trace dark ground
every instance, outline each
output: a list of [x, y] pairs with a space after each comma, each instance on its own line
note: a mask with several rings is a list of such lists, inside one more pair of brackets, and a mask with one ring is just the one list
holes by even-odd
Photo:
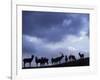
[[21, 69], [28, 69], [41, 68], [49, 68], [62, 67], [68, 67], [81, 66], [89, 66], [89, 62], [90, 64], [89, 59], [90, 58], [83, 58], [85, 59], [81, 59], [74, 61], [69, 62], [65, 63], [67, 62], [64, 63], [51, 65], [45, 66], [33, 67], [24, 67]]

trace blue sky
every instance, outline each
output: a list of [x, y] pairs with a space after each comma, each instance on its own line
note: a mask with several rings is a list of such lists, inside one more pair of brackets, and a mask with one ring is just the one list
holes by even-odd
[[50, 58], [51, 57], [55, 56], [59, 56], [59, 52], [63, 52], [66, 55], [73, 54], [77, 56], [78, 58], [78, 52], [80, 51], [86, 55], [84, 56], [89, 56], [89, 14], [85, 13], [69, 13], [51, 12], [44, 12], [26, 11], [22, 11], [22, 51], [23, 57], [26, 56], [31, 56], [29, 55], [33, 54], [37, 56], [45, 56]]

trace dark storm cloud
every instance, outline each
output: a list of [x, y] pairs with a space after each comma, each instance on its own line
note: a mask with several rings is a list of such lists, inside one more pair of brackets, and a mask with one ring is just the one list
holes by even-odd
[[23, 34], [27, 35], [32, 36], [38, 37], [47, 40], [45, 41], [54, 42], [60, 41], [66, 34], [66, 36], [71, 34], [72, 35], [78, 36], [80, 35], [80, 31], [85, 27], [83, 23], [83, 21], [84, 17], [87, 21], [87, 24], [88, 26], [89, 16], [88, 14], [72, 13], [64, 13], [48, 12], [41, 12], [27, 11], [23, 11], [22, 14], [22, 22], [23, 30]]

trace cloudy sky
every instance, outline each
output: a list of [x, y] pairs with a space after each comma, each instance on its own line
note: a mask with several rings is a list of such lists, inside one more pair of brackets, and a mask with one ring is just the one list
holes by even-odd
[[22, 51], [23, 57], [27, 56], [31, 56], [29, 55], [34, 54], [36, 56], [45, 56], [50, 58], [51, 57], [58, 56], [60, 55], [59, 52], [63, 52], [66, 55], [73, 54], [77, 56], [79, 51], [84, 53], [87, 56], [89, 56], [89, 14], [83, 13], [68, 13], [48, 12], [44, 12], [26, 11], [22, 11]]

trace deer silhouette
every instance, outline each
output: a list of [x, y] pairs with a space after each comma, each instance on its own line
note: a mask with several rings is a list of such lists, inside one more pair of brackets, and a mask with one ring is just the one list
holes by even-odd
[[44, 63], [48, 64], [48, 59], [46, 57], [42, 57], [40, 63], [42, 66], [46, 64]]
[[66, 54], [65, 58], [65, 62], [68, 62], [68, 58]]
[[40, 64], [40, 59], [37, 57], [35, 57], [35, 62], [37, 67], [38, 65], [39, 62]]
[[34, 55], [32, 55], [31, 58], [25, 58], [23, 59], [24, 65], [25, 68], [25, 64], [28, 63], [29, 63], [30, 68], [31, 67], [31, 63], [34, 57]]
[[42, 58], [35, 57], [35, 59], [36, 65], [37, 67], [40, 62], [40, 66], [44, 66], [46, 62], [48, 64], [49, 59], [45, 57], [40, 57]]
[[63, 54], [60, 56], [55, 58], [51, 58], [52, 65], [54, 63], [58, 63], [59, 61], [59, 65], [61, 61], [64, 56]]
[[45, 65], [46, 62], [48, 64], [49, 59], [45, 57], [42, 58], [44, 59], [42, 59]]
[[79, 52], [80, 59], [83, 59], [84, 58], [84, 54], [82, 54]]
[[69, 58], [70, 61], [76, 61], [76, 59], [74, 55], [70, 55]]

